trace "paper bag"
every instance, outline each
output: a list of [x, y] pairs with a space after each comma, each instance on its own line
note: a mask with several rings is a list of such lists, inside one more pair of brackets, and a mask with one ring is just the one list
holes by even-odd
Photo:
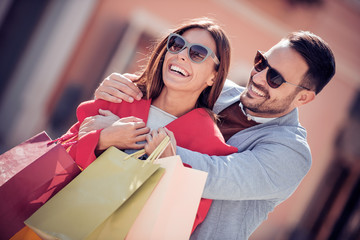
[[189, 239], [196, 215], [207, 176], [206, 172], [184, 167], [179, 156], [163, 158], [154, 161], [166, 170], [164, 176], [154, 190], [132, 226], [126, 238], [128, 240], [141, 240], [145, 239], [150, 240], [184, 239]]
[[48, 144], [51, 140], [45, 132], [43, 132], [11, 149], [0, 156], [0, 239], [8, 239], [25, 226], [23, 222], [49, 199], [81, 172], [74, 161], [61, 145], [52, 144]]
[[121, 206], [103, 223], [85, 240], [108, 239], [124, 239], [138, 215], [156, 186], [165, 172], [165, 169], [160, 168], [128, 199], [122, 206]]

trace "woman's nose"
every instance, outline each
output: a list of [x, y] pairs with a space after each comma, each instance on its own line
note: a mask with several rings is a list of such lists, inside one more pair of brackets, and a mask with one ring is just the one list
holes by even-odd
[[188, 56], [187, 57], [187, 53], [188, 49], [186, 48], [184, 49], [178, 53], [178, 58], [184, 61], [185, 60], [186, 60]]

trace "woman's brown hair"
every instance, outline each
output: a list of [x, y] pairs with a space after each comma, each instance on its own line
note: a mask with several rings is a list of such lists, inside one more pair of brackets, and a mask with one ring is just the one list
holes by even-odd
[[[190, 20], [183, 24], [175, 30], [173, 32], [181, 35], [188, 30], [196, 28], [207, 30], [212, 36], [216, 44], [216, 54], [221, 63], [214, 69], [217, 71], [213, 86], [210, 86], [204, 89], [200, 95], [195, 106], [197, 108], [206, 108], [211, 110], [220, 94], [226, 79], [229, 69], [231, 52], [229, 40], [222, 29], [210, 19], [204, 18]], [[167, 51], [166, 47], [168, 35], [167, 37], [161, 40], [156, 46], [144, 71], [140, 77], [136, 82], [137, 84], [144, 94], [144, 98], [150, 99], [148, 98], [156, 99], [160, 94], [164, 86], [162, 75], [163, 62]]]

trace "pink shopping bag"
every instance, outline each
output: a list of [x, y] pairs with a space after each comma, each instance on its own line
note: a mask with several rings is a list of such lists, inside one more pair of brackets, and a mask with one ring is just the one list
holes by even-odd
[[179, 156], [171, 156], [173, 157], [161, 158], [156, 161], [161, 167], [166, 169], [164, 176], [154, 190], [132, 226], [126, 238], [128, 240], [141, 240], [145, 239], [150, 240], [175, 239], [189, 239], [196, 215], [207, 176], [206, 172], [184, 167]]
[[49, 199], [80, 173], [80, 170], [70, 156], [61, 145], [53, 144], [48, 144], [52, 141], [44, 131], [26, 141], [11, 149], [0, 156], [0, 239], [8, 239], [25, 226], [23, 222], [29, 217]]

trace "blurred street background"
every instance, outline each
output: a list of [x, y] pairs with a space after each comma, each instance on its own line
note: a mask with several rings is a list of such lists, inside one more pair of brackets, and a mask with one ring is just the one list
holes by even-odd
[[190, 18], [207, 17], [214, 19], [225, 29], [232, 43], [232, 62], [229, 79], [243, 86], [248, 80], [256, 50], [267, 50], [290, 32], [298, 30], [309, 30], [325, 39], [333, 50], [336, 59], [337, 71], [333, 80], [313, 101], [300, 109], [300, 121], [308, 131], [308, 140], [312, 151], [313, 161], [312, 168], [295, 193], [277, 208], [252, 236], [252, 240], [276, 239], [280, 240], [331, 239], [360, 239], [360, 56], [360, 0], [161, 0], [0, 0], [0, 154], [34, 135], [45, 130], [53, 139], [59, 137], [76, 121], [75, 112], [77, 105], [82, 101], [92, 99], [94, 91], [101, 81], [112, 72], [135, 73], [146, 63], [147, 55], [156, 40], [166, 35], [181, 22]]

